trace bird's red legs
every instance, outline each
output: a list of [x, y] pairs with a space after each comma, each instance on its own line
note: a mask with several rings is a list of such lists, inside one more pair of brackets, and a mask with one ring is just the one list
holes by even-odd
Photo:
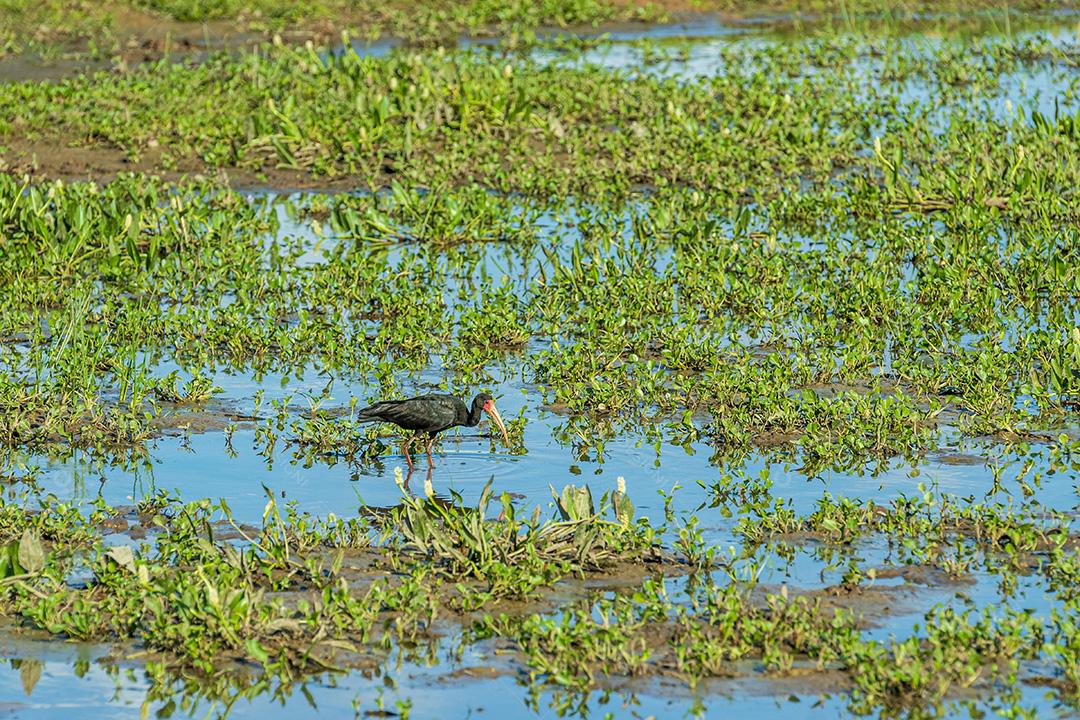
[[407, 460], [408, 468], [410, 472], [413, 470], [413, 463], [409, 454], [409, 447], [414, 439], [413, 437], [409, 437], [404, 440], [402, 444], [402, 450]]
[[428, 441], [426, 447], [426, 451], [429, 464], [429, 472], [434, 469], [434, 465], [431, 450], [436, 437], [431, 436]]

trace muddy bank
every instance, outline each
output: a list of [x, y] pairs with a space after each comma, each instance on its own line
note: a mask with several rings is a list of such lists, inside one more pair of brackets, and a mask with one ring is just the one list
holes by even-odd
[[[329, 194], [368, 189], [370, 185], [368, 176], [313, 176], [309, 171], [268, 167], [255, 170], [235, 167], [212, 167], [192, 157], [169, 163], [167, 170], [162, 162], [162, 147], [148, 148], [134, 157], [126, 150], [105, 145], [83, 145], [83, 139], [72, 134], [49, 140], [30, 140], [18, 137], [5, 139], [0, 157], [0, 171], [27, 177], [33, 184], [52, 180], [109, 182], [124, 174], [139, 173], [173, 183], [210, 180], [222, 186], [242, 190], [248, 189], [271, 190], [284, 193], [303, 191]], [[379, 184], [387, 184], [395, 176], [389, 172], [380, 179]]]

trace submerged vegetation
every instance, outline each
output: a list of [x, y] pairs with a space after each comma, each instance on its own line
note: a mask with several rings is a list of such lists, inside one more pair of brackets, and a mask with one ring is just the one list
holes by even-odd
[[[18, 22], [0, 32], [13, 53], [26, 43], [25, 24], [52, 17], [59, 37], [96, 37], [131, 13], [284, 33], [272, 41], [196, 55], [164, 53], [46, 82], [11, 79], [0, 84], [0, 505], [0, 603], [12, 638], [64, 638], [113, 648], [103, 665], [141, 678], [144, 713], [235, 713], [238, 698], [324, 697], [304, 683], [322, 677], [378, 695], [354, 702], [356, 714], [424, 713], [393, 679], [403, 666], [430, 684], [516, 682], [534, 713], [590, 715], [618, 695], [628, 704], [657, 696], [694, 715], [749, 678], [777, 697], [812, 697], [837, 712], [920, 718], [989, 710], [1018, 717], [1080, 708], [1077, 533], [1080, 385], [1080, 108], [1077, 36], [1056, 13], [1024, 15], [965, 2], [929, 18], [920, 2], [883, 14], [879, 3], [719, 4], [697, 10], [792, 12], [762, 27], [707, 38], [543, 36], [536, 27], [666, 17], [667, 6], [600, 2], [395, 4], [341, 21], [370, 24], [324, 47], [286, 32], [333, 16], [341, 7], [333, 0], [302, 4], [139, 2], [70, 14], [66, 5], [10, 3]], [[463, 396], [492, 390], [508, 416], [509, 448], [460, 432], [441, 441], [450, 471], [402, 477], [391, 429], [356, 422], [360, 406], [437, 389]], [[351, 41], [384, 32], [418, 42], [380, 56]], [[33, 655], [12, 662], [29, 693], [42, 673]], [[497, 38], [453, 48], [432, 41], [458, 32]], [[153, 467], [178, 468], [178, 488], [157, 486]]]

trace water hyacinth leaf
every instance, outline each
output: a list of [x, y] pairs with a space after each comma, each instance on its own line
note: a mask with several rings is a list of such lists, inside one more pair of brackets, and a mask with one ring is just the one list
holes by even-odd
[[261, 663], [266, 664], [269, 660], [269, 654], [263, 646], [254, 638], [250, 638], [246, 642], [245, 646], [249, 655]]
[[19, 552], [19, 541], [15, 540], [0, 548], [0, 580], [25, 574], [25, 571], [19, 562], [18, 556]]
[[18, 564], [28, 573], [37, 573], [45, 566], [45, 554], [39, 538], [35, 533], [28, 529], [26, 529], [19, 541], [17, 554]]
[[578, 487], [571, 485], [566, 485], [560, 495], [551, 486], [551, 490], [561, 517], [565, 521], [575, 521], [587, 519], [593, 517], [595, 513], [591, 491], [588, 486]]
[[135, 559], [133, 551], [131, 547], [124, 545], [121, 545], [110, 548], [106, 553], [106, 557], [119, 566], [129, 571], [135, 572]]

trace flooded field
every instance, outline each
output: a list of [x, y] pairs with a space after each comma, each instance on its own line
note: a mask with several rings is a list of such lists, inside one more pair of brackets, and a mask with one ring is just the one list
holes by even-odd
[[[1076, 717], [1080, 708], [1080, 222], [1080, 15], [1059, 6], [1012, 13], [971, 4], [945, 12], [694, 15], [669, 23], [469, 33], [449, 45], [410, 35], [303, 45], [285, 39], [232, 43], [208, 37], [190, 53], [116, 62], [82, 50], [19, 60], [0, 81], [0, 714], [15, 717], [776, 717]], [[419, 441], [409, 470], [399, 428], [359, 417], [367, 404], [434, 392], [494, 396], [509, 441], [488, 422], [440, 434], [430, 471]], [[581, 21], [630, 19], [581, 9]]]

